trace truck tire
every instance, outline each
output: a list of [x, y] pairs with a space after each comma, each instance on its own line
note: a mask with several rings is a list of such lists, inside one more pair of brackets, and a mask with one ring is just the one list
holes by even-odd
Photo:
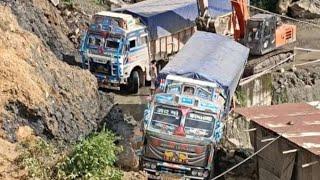
[[129, 84], [130, 88], [130, 92], [132, 93], [136, 93], [135, 94], [139, 92], [140, 83], [140, 79], [138, 71], [133, 71], [131, 74]]

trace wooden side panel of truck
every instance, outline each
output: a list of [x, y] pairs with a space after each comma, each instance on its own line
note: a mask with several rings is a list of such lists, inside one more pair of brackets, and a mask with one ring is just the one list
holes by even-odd
[[188, 40], [194, 33], [196, 31], [196, 27], [191, 27], [186, 29], [182, 30], [177, 33], [162, 37], [155, 40], [151, 40], [150, 43], [150, 55], [152, 60], [157, 60], [155, 61], [163, 60], [167, 60], [169, 56], [174, 54], [178, 52], [184, 45]]

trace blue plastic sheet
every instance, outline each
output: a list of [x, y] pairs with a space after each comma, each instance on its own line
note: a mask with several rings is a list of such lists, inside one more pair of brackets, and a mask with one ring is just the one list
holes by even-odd
[[[198, 16], [197, 0], [147, 0], [142, 2], [131, 5], [124, 8], [118, 9], [115, 11], [127, 13], [139, 18], [148, 28], [151, 39], [155, 39], [173, 34], [178, 32], [184, 29], [195, 26], [195, 20]], [[212, 17], [224, 15], [232, 12], [230, 0], [209, 0], [209, 12]]]
[[212, 33], [197, 31], [190, 39], [187, 43], [160, 72], [160, 78], [164, 78], [168, 74], [180, 75], [186, 77], [218, 83], [224, 89], [230, 103], [230, 101], [235, 91], [242, 74], [249, 55], [249, 49], [242, 45], [227, 37]]

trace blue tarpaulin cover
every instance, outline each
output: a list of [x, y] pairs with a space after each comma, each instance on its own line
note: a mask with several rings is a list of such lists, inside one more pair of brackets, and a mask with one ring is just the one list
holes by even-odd
[[[176, 33], [184, 29], [194, 26], [194, 22], [198, 15], [197, 0], [148, 0], [138, 3], [119, 9], [114, 11], [127, 13], [139, 18], [148, 28], [151, 39], [156, 39], [162, 37], [167, 36], [171, 34]], [[210, 15], [214, 17], [224, 15], [232, 12], [230, 0], [209, 0], [209, 11]]]
[[212, 33], [197, 31], [189, 40], [186, 44], [160, 72], [160, 79], [169, 74], [180, 75], [186, 77], [213, 82], [217, 83], [224, 88], [226, 94], [229, 98], [228, 100], [230, 101], [234, 93], [242, 74], [249, 55], [249, 49], [242, 45], [227, 37]]

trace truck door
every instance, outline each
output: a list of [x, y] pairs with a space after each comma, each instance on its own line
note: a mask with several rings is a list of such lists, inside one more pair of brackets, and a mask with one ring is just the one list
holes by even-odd
[[276, 24], [272, 21], [272, 17], [271, 19], [266, 19], [264, 22], [263, 28], [262, 45], [261, 50], [262, 54], [263, 54], [267, 53], [271, 51], [276, 47], [275, 36], [275, 28]]

